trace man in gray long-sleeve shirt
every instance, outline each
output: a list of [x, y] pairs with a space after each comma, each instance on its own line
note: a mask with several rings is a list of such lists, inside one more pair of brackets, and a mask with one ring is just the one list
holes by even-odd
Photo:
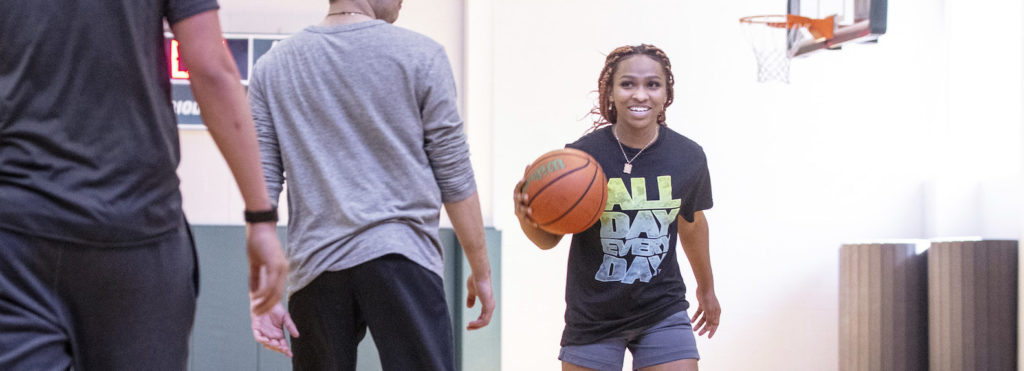
[[444, 47], [422, 35], [392, 25], [401, 6], [401, 0], [335, 0], [324, 20], [281, 42], [259, 60], [254, 69], [249, 92], [260, 143], [265, 175], [272, 200], [276, 202], [287, 175], [290, 222], [286, 252], [292, 268], [289, 278], [289, 311], [279, 306], [268, 315], [253, 317], [254, 337], [266, 346], [292, 356], [281, 327], [291, 331], [294, 369], [354, 369], [356, 346], [370, 326], [385, 369], [453, 369], [452, 337], [442, 281], [443, 265], [438, 229], [440, 209], [443, 202], [473, 271], [467, 283], [470, 303], [479, 298], [483, 307], [480, 317], [469, 324], [470, 330], [486, 326], [494, 309], [479, 200], [461, 120], [457, 111], [455, 85]]

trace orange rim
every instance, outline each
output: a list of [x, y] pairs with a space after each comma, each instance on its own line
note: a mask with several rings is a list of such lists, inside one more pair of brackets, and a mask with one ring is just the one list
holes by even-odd
[[761, 15], [749, 16], [740, 18], [740, 23], [753, 24], [762, 24], [770, 27], [781, 28], [794, 29], [798, 27], [806, 27], [815, 39], [830, 39], [834, 37], [834, 16], [830, 16], [822, 19], [816, 19], [790, 14], [785, 15]]

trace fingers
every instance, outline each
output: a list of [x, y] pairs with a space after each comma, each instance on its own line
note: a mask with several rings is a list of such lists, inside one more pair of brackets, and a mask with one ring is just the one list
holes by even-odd
[[698, 331], [698, 336], [700, 336], [704, 334], [707, 330], [706, 325], [706, 317], [701, 317], [699, 321], [695, 324], [694, 329], [695, 332]]
[[290, 357], [290, 350], [286, 341], [282, 337], [278, 336], [271, 337], [267, 335], [261, 330], [254, 328], [253, 333], [255, 340], [263, 346], [264, 348], [279, 352]]
[[716, 308], [706, 311], [700, 305], [691, 320], [693, 331], [697, 332], [697, 336], [702, 336], [707, 333], [709, 339], [714, 335], [717, 330], [719, 323], [719, 315], [720, 310]]
[[265, 349], [271, 350], [282, 354], [290, 358], [293, 356], [289, 346], [288, 346], [287, 342], [282, 340], [273, 340], [269, 343], [262, 344]]
[[479, 298], [481, 305], [481, 312], [477, 319], [468, 323], [467, 330], [474, 330], [482, 328], [488, 325], [491, 319], [496, 306], [489, 280], [481, 282], [476, 282], [472, 276], [466, 281], [471, 297], [466, 300], [469, 302]]
[[521, 211], [528, 203], [528, 195], [522, 192], [523, 182], [524, 181], [520, 181], [516, 186], [513, 195], [513, 200], [514, 204], [517, 208], [516, 209], [517, 213]]
[[528, 206], [529, 196], [524, 193], [518, 193], [515, 197], [515, 204], [514, 209], [515, 213], [520, 219], [526, 221], [536, 228], [537, 224], [532, 220], [532, 208]]
[[262, 333], [262, 332], [255, 328], [253, 328], [253, 336], [256, 341], [262, 344], [266, 344], [271, 340], [266, 336]]
[[286, 313], [284, 318], [285, 322], [285, 325], [291, 336], [295, 337], [299, 337], [300, 335], [299, 331], [298, 331], [296, 326], [290, 317], [290, 314]]
[[292, 353], [289, 345], [285, 339], [281, 338], [282, 339], [276, 339], [273, 346], [272, 345], [272, 350], [281, 353], [290, 358], [292, 357]]
[[488, 325], [491, 320], [494, 311], [496, 307], [495, 301], [490, 291], [486, 291], [484, 295], [480, 297], [482, 308], [481, 313], [477, 319], [469, 323], [466, 329], [473, 330], [482, 328]]
[[694, 313], [693, 317], [691, 318], [692, 330], [698, 333], [697, 337], [703, 334], [699, 331], [703, 331], [703, 327], [706, 321], [706, 317], [703, 308], [699, 305], [697, 309]]
[[489, 324], [490, 320], [490, 315], [484, 315], [484, 313], [480, 313], [482, 314], [475, 320], [470, 322], [467, 326], [467, 330], [476, 330], [485, 327]]
[[494, 307], [493, 303], [490, 305], [484, 305], [481, 313], [476, 320], [470, 322], [467, 326], [467, 330], [474, 330], [482, 328], [488, 325], [491, 319], [493, 313]]
[[524, 180], [519, 180], [514, 189], [513, 194], [513, 200], [514, 204], [519, 204], [522, 193], [522, 189], [525, 183]]
[[252, 321], [253, 335], [256, 341], [261, 344], [264, 348], [292, 357], [292, 353], [287, 340], [287, 335], [284, 331], [284, 327], [295, 337], [299, 336], [297, 328], [287, 312], [280, 303], [276, 303], [268, 314], [262, 315], [252, 314]]
[[712, 338], [716, 331], [719, 325], [719, 318], [720, 314], [718, 310], [710, 315], [706, 315], [707, 321], [704, 332], [708, 332], [708, 339]]
[[531, 214], [531, 210], [529, 206], [529, 196], [525, 193], [522, 190], [525, 184], [525, 180], [521, 179], [516, 185], [513, 195], [514, 209], [515, 214], [521, 218], [526, 218], [530, 223], [536, 225], [532, 221]]

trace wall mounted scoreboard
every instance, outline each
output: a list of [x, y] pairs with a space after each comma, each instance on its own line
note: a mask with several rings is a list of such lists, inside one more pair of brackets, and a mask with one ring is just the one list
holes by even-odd
[[[191, 90], [187, 63], [180, 57], [178, 40], [173, 39], [173, 34], [165, 33], [164, 49], [167, 56], [169, 76], [172, 86], [172, 103], [179, 128], [192, 129], [205, 129], [200, 117], [200, 111]], [[229, 50], [235, 62], [241, 77], [241, 82], [247, 89], [251, 70], [256, 61], [267, 52], [279, 41], [289, 35], [261, 35], [225, 34], [225, 44]]]

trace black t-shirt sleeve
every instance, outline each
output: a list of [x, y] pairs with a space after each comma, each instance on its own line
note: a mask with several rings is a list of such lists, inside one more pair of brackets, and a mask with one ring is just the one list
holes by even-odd
[[710, 177], [706, 159], [702, 150], [699, 159], [699, 163], [693, 174], [694, 178], [691, 184], [691, 189], [686, 195], [683, 201], [682, 208], [682, 214], [685, 220], [689, 222], [694, 222], [694, 212], [710, 209], [713, 205]]
[[168, 0], [164, 13], [167, 20], [168, 24], [173, 25], [180, 21], [209, 10], [220, 9], [216, 0]]

